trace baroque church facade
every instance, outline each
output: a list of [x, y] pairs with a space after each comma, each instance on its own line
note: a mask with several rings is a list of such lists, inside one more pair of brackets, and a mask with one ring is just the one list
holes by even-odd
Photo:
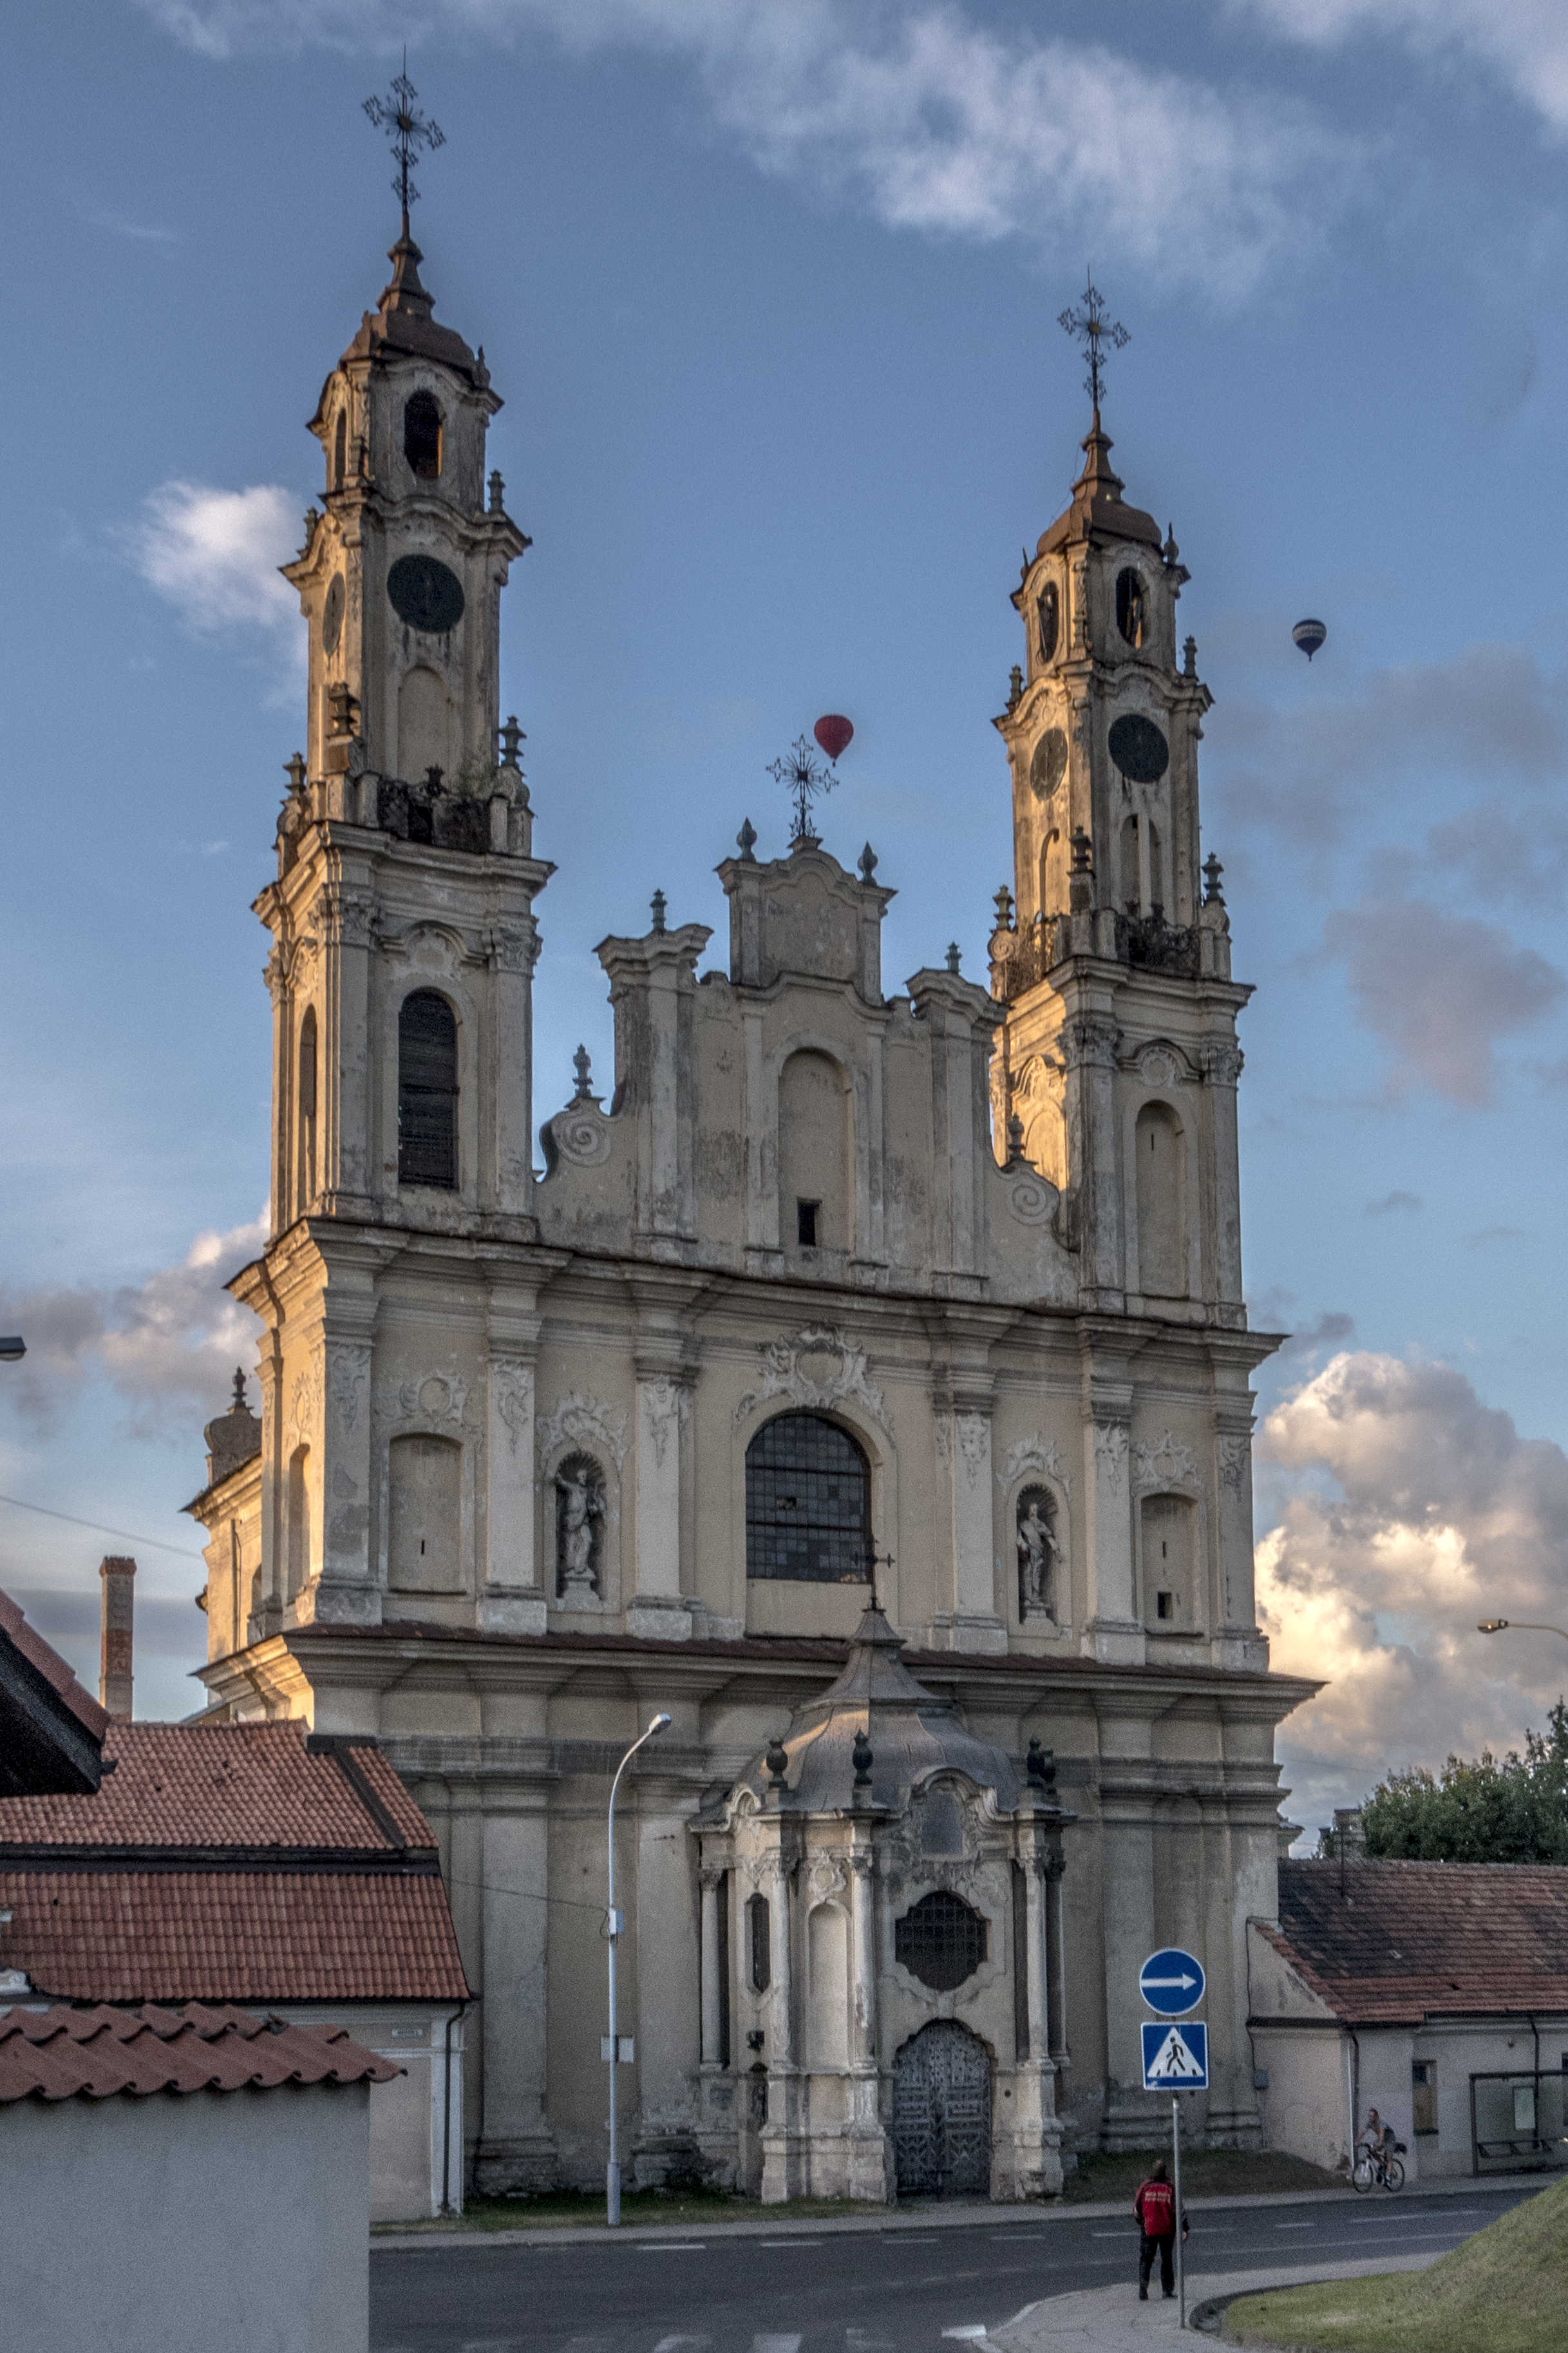
[[763, 857], [749, 822], [719, 868], [728, 944], [655, 900], [648, 931], [598, 944], [616, 1022], [613, 1084], [536, 1105], [531, 1040], [537, 899], [573, 845], [565, 818], [534, 811], [500, 696], [500, 601], [527, 544], [485, 451], [497, 398], [480, 352], [435, 319], [405, 217], [390, 282], [326, 382], [313, 419], [326, 486], [290, 566], [309, 630], [309, 714], [258, 912], [272, 940], [271, 1240], [230, 1287], [261, 1319], [259, 1422], [242, 1403], [209, 1429], [206, 1682], [213, 1717], [305, 1716], [316, 1731], [378, 1740], [436, 1828], [474, 2001], [465, 2044], [470, 2178], [491, 2190], [603, 2178], [605, 1805], [610, 1773], [656, 1709], [672, 1719], [627, 1774], [617, 1830], [626, 2157], [643, 2183], [699, 2174], [773, 2198], [970, 2189], [1007, 2199], [1052, 2193], [1073, 2150], [1146, 2143], [1161, 2110], [1139, 2087], [1137, 1968], [1173, 1941], [1205, 1959], [1213, 2076], [1192, 2122], [1213, 2144], [1256, 2145], [1259, 2123], [1247, 2024], [1246, 1923], [1276, 1914], [1277, 1724], [1312, 1687], [1271, 1674], [1253, 1601], [1249, 1374], [1276, 1343], [1247, 1329], [1238, 1236], [1237, 983], [1216, 865], [1200, 866], [1197, 746], [1209, 695], [1177, 643], [1178, 550], [1122, 493], [1097, 409], [1073, 492], [1012, 592], [1025, 644], [998, 725], [1011, 776], [1016, 881], [1000, 893], [984, 986], [942, 957], [887, 990], [876, 858], [847, 869], [801, 815], [784, 854]]

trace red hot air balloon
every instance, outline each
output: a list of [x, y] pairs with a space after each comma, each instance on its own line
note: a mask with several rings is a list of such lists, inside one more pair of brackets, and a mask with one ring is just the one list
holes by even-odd
[[852, 723], [843, 715], [828, 714], [818, 719], [814, 727], [815, 739], [831, 763], [835, 763], [852, 739], [855, 732]]

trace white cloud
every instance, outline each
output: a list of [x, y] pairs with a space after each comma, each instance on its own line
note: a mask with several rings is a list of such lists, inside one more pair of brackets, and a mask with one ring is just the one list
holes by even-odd
[[549, 35], [577, 55], [616, 45], [687, 63], [697, 74], [714, 118], [761, 170], [856, 200], [888, 226], [987, 240], [1017, 236], [1080, 268], [1083, 253], [1132, 259], [1220, 299], [1246, 290], [1276, 259], [1300, 249], [1303, 219], [1323, 220], [1356, 176], [1355, 155], [1291, 97], [1215, 88], [1191, 77], [1144, 68], [1101, 47], [992, 32], [951, 5], [856, 7], [847, 0], [449, 0], [398, 12], [371, 0], [142, 0], [154, 18], [184, 43], [216, 58], [255, 47], [326, 47], [391, 53], [413, 35], [464, 36], [501, 45], [530, 33]]
[[149, 495], [144, 520], [132, 536], [136, 563], [144, 578], [176, 607], [188, 626], [201, 632], [260, 628], [295, 649], [300, 636], [298, 596], [277, 568], [298, 554], [303, 511], [295, 494], [277, 485], [256, 485], [236, 492], [176, 480]]
[[1521, 1439], [1509, 1414], [1484, 1406], [1465, 1377], [1449, 1367], [1359, 1352], [1340, 1355], [1267, 1417], [1257, 1450], [1265, 1490], [1271, 1477], [1285, 1492], [1281, 1518], [1257, 1546], [1259, 1609], [1277, 1671], [1327, 1680], [1327, 1689], [1283, 1725], [1279, 1747], [1295, 1793], [1287, 1810], [1315, 1829], [1333, 1804], [1356, 1802], [1390, 1769], [1520, 1743], [1526, 1724], [1540, 1725], [1568, 1680], [1568, 1646], [1514, 1636], [1480, 1637], [1477, 1621], [1490, 1615], [1568, 1624], [1568, 1456], [1552, 1441]]
[[1481, 64], [1512, 94], [1560, 133], [1568, 132], [1568, 16], [1559, 0], [1236, 0], [1287, 36], [1321, 49], [1339, 48], [1361, 36], [1400, 39], [1420, 55], [1435, 58], [1452, 55]]
[[26, 1339], [27, 1356], [9, 1375], [5, 1393], [24, 1415], [39, 1426], [50, 1423], [66, 1392], [95, 1370], [103, 1373], [132, 1407], [142, 1427], [168, 1420], [185, 1435], [193, 1401], [204, 1420], [226, 1408], [233, 1370], [252, 1367], [259, 1325], [252, 1314], [223, 1290], [225, 1279], [258, 1252], [266, 1241], [266, 1219], [226, 1231], [199, 1234], [182, 1262], [156, 1271], [139, 1283], [110, 1288], [55, 1286], [0, 1296], [0, 1324]]
[[1493, 1099], [1498, 1073], [1496, 1046], [1500, 1039], [1532, 1025], [1555, 1008], [1568, 991], [1563, 974], [1532, 949], [1519, 947], [1503, 929], [1450, 913], [1428, 900], [1389, 896], [1364, 898], [1353, 907], [1331, 913], [1324, 925], [1324, 952], [1345, 964], [1357, 1024], [1377, 1037], [1386, 1050], [1385, 1083], [1390, 1096], [1397, 1099], [1424, 1085], [1463, 1107], [1485, 1106]]

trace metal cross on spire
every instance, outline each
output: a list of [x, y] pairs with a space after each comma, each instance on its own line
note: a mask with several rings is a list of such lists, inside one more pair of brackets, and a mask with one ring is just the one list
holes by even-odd
[[1120, 351], [1130, 340], [1129, 332], [1120, 323], [1108, 321], [1102, 297], [1086, 271], [1086, 285], [1080, 307], [1064, 310], [1058, 322], [1063, 330], [1079, 341], [1089, 362], [1089, 373], [1084, 380], [1097, 415], [1100, 406], [1103, 385], [1101, 343], [1105, 342]]
[[402, 73], [393, 80], [386, 99], [372, 96], [363, 101], [363, 110], [374, 125], [387, 131], [397, 167], [392, 185], [402, 206], [404, 238], [408, 237], [408, 214], [410, 204], [418, 200], [419, 193], [411, 175], [411, 165], [423, 149], [434, 150], [445, 143], [443, 132], [434, 121], [421, 115], [416, 108], [417, 91], [407, 76], [405, 47]]
[[839, 780], [835, 768], [817, 760], [803, 733], [792, 747], [788, 754], [768, 765], [766, 772], [788, 789], [796, 801], [796, 813], [791, 837], [792, 842], [802, 843], [815, 841], [811, 820], [811, 801], [818, 794], [829, 793]]

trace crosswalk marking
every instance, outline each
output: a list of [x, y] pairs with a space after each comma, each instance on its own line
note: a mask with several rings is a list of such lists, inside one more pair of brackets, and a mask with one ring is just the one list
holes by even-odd
[[678, 2334], [664, 2337], [654, 2348], [654, 2353], [700, 2353], [700, 2349], [710, 2347], [711, 2339], [706, 2336], [695, 2336]]
[[753, 2337], [752, 2353], [798, 2353], [802, 2339], [798, 2333], [787, 2335], [757, 2335]]

